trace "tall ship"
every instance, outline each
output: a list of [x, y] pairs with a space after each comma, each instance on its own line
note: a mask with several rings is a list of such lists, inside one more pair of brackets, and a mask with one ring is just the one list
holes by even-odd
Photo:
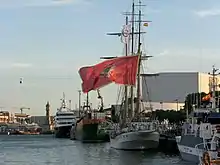
[[55, 137], [58, 138], [69, 138], [70, 136], [70, 132], [72, 125], [74, 125], [76, 122], [76, 116], [73, 111], [69, 108], [67, 107], [65, 98], [65, 94], [63, 92], [63, 98], [61, 100], [61, 105], [59, 109], [58, 107], [54, 120], [54, 129]]
[[212, 82], [209, 84], [211, 91], [204, 97], [200, 99], [203, 100], [201, 107], [194, 108], [193, 112], [187, 115], [187, 120], [183, 126], [183, 133], [181, 136], [177, 136], [176, 139], [179, 151], [181, 156], [183, 160], [195, 163], [205, 164], [207, 162], [215, 164], [220, 164], [220, 125], [219, 99], [216, 95], [217, 91], [216, 90], [218, 85], [216, 79], [217, 73], [215, 72], [219, 69], [214, 68], [211, 74], [212, 78]]
[[[141, 17], [142, 15], [140, 7], [138, 15], [134, 13], [134, 6], [142, 6], [140, 0], [138, 5], [132, 4], [132, 11], [131, 15], [132, 15], [131, 25], [128, 24], [128, 18], [126, 15], [126, 26], [125, 24], [121, 33], [122, 39], [125, 46], [125, 56], [130, 56], [138, 55], [137, 76], [137, 86], [136, 84], [137, 94], [135, 100], [133, 95], [134, 89], [133, 85], [130, 87], [126, 85], [122, 88], [124, 88], [124, 99], [122, 103], [120, 116], [120, 123], [115, 126], [114, 130], [111, 134], [110, 139], [110, 144], [112, 148], [124, 150], [140, 150], [153, 149], [158, 147], [159, 143], [159, 139], [160, 135], [157, 129], [158, 123], [157, 121], [152, 119], [153, 118], [148, 119], [144, 118], [143, 113], [144, 109], [141, 109], [141, 101], [140, 84], [140, 80], [142, 63], [141, 63], [143, 59], [147, 59], [152, 56], [143, 56], [141, 48], [142, 43], [141, 42], [141, 33], [142, 35], [141, 28], [142, 23]], [[138, 34], [137, 49], [137, 53], [134, 52], [134, 35]], [[135, 25], [134, 22], [137, 22], [138, 27], [138, 31], [134, 32]], [[128, 99], [128, 90], [130, 90], [130, 105]], [[135, 14], [139, 16], [138, 20], [135, 21], [134, 18]], [[148, 27], [148, 21], [144, 21], [144, 25]], [[128, 48], [131, 42], [131, 52]], [[133, 105], [135, 102], [135, 106]]]
[[89, 143], [108, 142], [109, 140], [109, 135], [107, 131], [108, 127], [110, 127], [110, 123], [107, 121], [105, 117], [106, 115], [103, 111], [103, 100], [101, 95], [100, 94], [99, 90], [97, 90], [98, 94], [98, 97], [101, 101], [101, 105], [99, 109], [97, 110], [92, 110], [89, 104], [89, 97], [87, 92], [87, 96], [86, 105], [84, 105], [82, 111], [80, 112], [80, 116], [81, 116], [79, 120], [77, 120], [76, 124], [72, 126], [71, 131], [70, 138], [73, 140], [78, 140], [84, 143]]
[[[134, 2], [132, 8], [132, 31], [130, 31], [130, 26], [128, 23], [128, 16], [126, 16], [126, 22], [121, 33], [109, 33], [109, 35], [114, 35], [121, 36], [122, 41], [125, 46], [125, 52], [124, 56], [118, 57], [101, 57], [106, 60], [93, 66], [87, 66], [80, 68], [79, 73], [81, 77], [82, 81], [82, 86], [83, 92], [88, 94], [90, 91], [95, 90], [99, 91], [99, 89], [112, 83], [119, 84], [123, 92], [118, 93], [123, 93], [121, 106], [119, 123], [112, 124], [110, 136], [110, 143], [111, 147], [116, 149], [131, 150], [139, 150], [157, 148], [159, 144], [159, 134], [157, 130], [157, 123], [150, 119], [148, 121], [143, 117], [143, 113], [141, 109], [140, 77], [141, 63], [142, 59], [147, 59], [151, 56], [143, 56], [141, 49], [141, 34], [145, 32], [141, 32], [141, 23], [142, 25], [141, 16], [142, 16], [140, 8], [139, 12], [139, 20], [137, 21], [134, 20], [135, 13], [134, 12]], [[76, 138], [83, 139], [84, 136], [89, 134], [82, 133], [82, 127], [86, 126], [88, 122], [96, 123], [92, 117], [91, 111], [87, 110], [83, 119], [77, 122], [76, 133]], [[136, 33], [138, 36], [138, 46], [137, 53], [134, 52], [135, 44], [134, 36]], [[134, 24], [136, 21], [138, 24], [138, 31], [134, 33]], [[128, 90], [130, 90], [130, 99], [131, 105], [129, 108], [128, 99]], [[136, 85], [137, 91], [136, 99], [134, 99], [134, 88]], [[129, 49], [129, 45], [131, 41], [131, 52]], [[136, 103], [136, 107], [134, 109], [134, 102]], [[142, 6], [140, 1], [138, 6]], [[147, 25], [145, 20], [145, 26]], [[136, 112], [133, 114], [134, 110]]]

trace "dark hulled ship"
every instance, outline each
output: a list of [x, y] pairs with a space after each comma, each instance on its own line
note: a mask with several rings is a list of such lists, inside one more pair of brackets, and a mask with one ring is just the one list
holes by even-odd
[[91, 143], [101, 142], [105, 142], [109, 141], [109, 134], [107, 130], [110, 125], [109, 124], [106, 120], [105, 118], [105, 114], [103, 111], [103, 105], [102, 98], [99, 93], [99, 91], [98, 90], [99, 97], [97, 98], [101, 99], [101, 106], [99, 110], [97, 111], [92, 111], [90, 105], [89, 107], [88, 98], [88, 93], [87, 96], [87, 104], [83, 106], [83, 114], [81, 118], [77, 121], [75, 125], [72, 126], [71, 133], [70, 132], [71, 139], [79, 140], [80, 141], [86, 143], [86, 142]]

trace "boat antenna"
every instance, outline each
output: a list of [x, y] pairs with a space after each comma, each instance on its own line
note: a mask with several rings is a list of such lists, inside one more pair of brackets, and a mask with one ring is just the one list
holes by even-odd
[[66, 108], [66, 102], [65, 97], [65, 93], [63, 91], [63, 98], [59, 100], [61, 100], [61, 106], [62, 108]]

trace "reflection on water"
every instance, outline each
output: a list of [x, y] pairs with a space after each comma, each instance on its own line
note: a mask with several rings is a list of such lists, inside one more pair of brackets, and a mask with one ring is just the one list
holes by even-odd
[[[66, 139], [56, 139], [53, 137], [48, 135], [46, 136], [38, 136], [0, 136], [0, 164], [3, 165], [169, 165], [174, 164], [183, 165], [188, 164], [179, 160], [179, 156], [174, 156], [166, 155], [162, 153], [150, 152], [140, 152], [122, 151], [111, 149], [108, 143], [96, 144], [83, 144], [79, 142], [73, 141]], [[188, 163], [189, 165], [193, 165], [192, 163]]]

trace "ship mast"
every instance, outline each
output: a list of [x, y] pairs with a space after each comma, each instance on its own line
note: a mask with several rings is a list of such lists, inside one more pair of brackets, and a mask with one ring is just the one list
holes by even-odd
[[[128, 49], [129, 51], [128, 47], [129, 49], [129, 44], [130, 32], [128, 22], [129, 24], [128, 19], [128, 15], [129, 14], [125, 13], [126, 17], [125, 18], [126, 23], [122, 30], [122, 32], [118, 33], [107, 33], [107, 35], [114, 35], [122, 37], [121, 40], [124, 43], [125, 47], [125, 56], [128, 56], [129, 54]], [[121, 112], [121, 122], [120, 124], [122, 128], [123, 126], [126, 122], [127, 115], [128, 111], [128, 87], [129, 86], [125, 85], [124, 96], [124, 107], [122, 111]], [[109, 59], [114, 58], [116, 57], [101, 57], [101, 59]], [[123, 40], [124, 38], [124, 42]]]
[[[139, 31], [138, 38], [138, 49], [137, 54], [139, 57], [138, 65], [137, 78], [137, 96], [136, 105], [136, 109], [135, 114], [137, 115], [139, 114], [140, 104], [140, 75], [141, 59], [142, 54], [141, 49], [141, 37], [140, 33], [141, 27], [141, 6], [140, 5], [139, 12], [138, 27], [138, 33]], [[141, 1], [139, 0], [139, 6], [140, 4], [141, 5]]]
[[[131, 55], [134, 55], [134, 16], [135, 15], [134, 11], [135, 13], [134, 8], [134, 0], [133, 0], [132, 7], [132, 13], [131, 28]], [[132, 118], [133, 117], [134, 109], [134, 95], [132, 94], [134, 94], [133, 90], [134, 92], [133, 86], [131, 86], [130, 91], [130, 109], [128, 113], [129, 118]]]
[[[128, 111], [128, 87], [129, 86], [125, 85], [125, 92], [124, 90], [125, 94], [125, 98], [124, 107], [125, 107], [123, 112], [122, 110], [122, 120], [123, 118], [122, 123], [122, 127], [125, 122], [126, 124], [126, 120]], [[127, 31], [130, 32], [126, 34], [124, 34], [128, 36], [124, 36], [128, 38], [124, 40], [126, 40], [125, 43], [125, 56], [128, 56], [128, 50], [129, 36], [131, 34], [128, 34], [131, 32]], [[126, 16], [126, 26], [125, 28], [129, 27], [128, 26], [128, 16]]]
[[139, 17], [137, 23], [138, 21], [138, 47], [137, 54], [139, 57], [138, 65], [137, 80], [137, 95], [136, 104], [135, 113], [135, 117], [138, 117], [140, 112], [141, 96], [140, 88], [141, 90], [140, 83], [140, 79], [141, 73], [140, 75], [141, 65], [141, 61], [146, 59], [146, 61], [149, 57], [153, 57], [151, 56], [144, 56], [142, 55], [141, 46], [142, 45], [141, 40], [141, 23], [143, 22], [147, 23], [148, 22], [152, 22], [150, 21], [142, 21], [142, 14], [141, 7], [146, 5], [142, 5], [141, 0], [139, 0], [139, 4], [135, 6], [139, 6], [139, 10], [138, 17]]
[[[132, 12], [130, 13], [127, 12], [123, 15], [126, 15], [126, 24], [123, 29], [122, 32], [111, 33], [107, 33], [107, 35], [114, 35], [124, 38], [125, 41], [123, 42], [125, 45], [125, 55], [128, 56], [129, 54], [128, 50], [129, 50], [128, 46], [130, 41], [130, 35], [131, 37], [131, 54], [134, 55], [134, 35], [139, 35], [139, 38], [142, 36], [140, 35], [146, 32], [141, 32], [141, 28], [140, 27], [138, 32], [134, 31], [134, 24], [135, 22], [134, 17], [135, 15], [139, 15], [139, 17], [141, 17], [141, 13], [137, 14], [133, 13], [135, 12], [134, 9], [135, 6], [144, 6], [140, 4], [139, 5], [135, 5], [133, 0], [132, 7]], [[128, 86], [125, 86], [125, 99], [124, 104], [125, 106], [123, 111], [122, 114], [123, 121], [121, 122], [126, 122], [125, 120], [127, 116], [127, 113], [129, 118], [132, 118], [134, 109], [134, 100], [133, 91], [133, 87], [130, 88], [130, 93], [131, 93], [130, 97], [131, 101], [131, 107], [129, 111], [128, 104]], [[131, 33], [129, 29], [128, 15], [131, 15], [132, 17], [131, 24]], [[101, 59], [109, 59], [114, 58], [116, 57], [101, 57]], [[141, 24], [141, 21], [139, 21], [140, 23], [138, 24]], [[140, 90], [139, 88], [139, 92], [140, 94]], [[139, 63], [140, 65], [140, 62]], [[140, 77], [140, 74], [139, 75]], [[140, 82], [139, 83], [140, 85]]]

